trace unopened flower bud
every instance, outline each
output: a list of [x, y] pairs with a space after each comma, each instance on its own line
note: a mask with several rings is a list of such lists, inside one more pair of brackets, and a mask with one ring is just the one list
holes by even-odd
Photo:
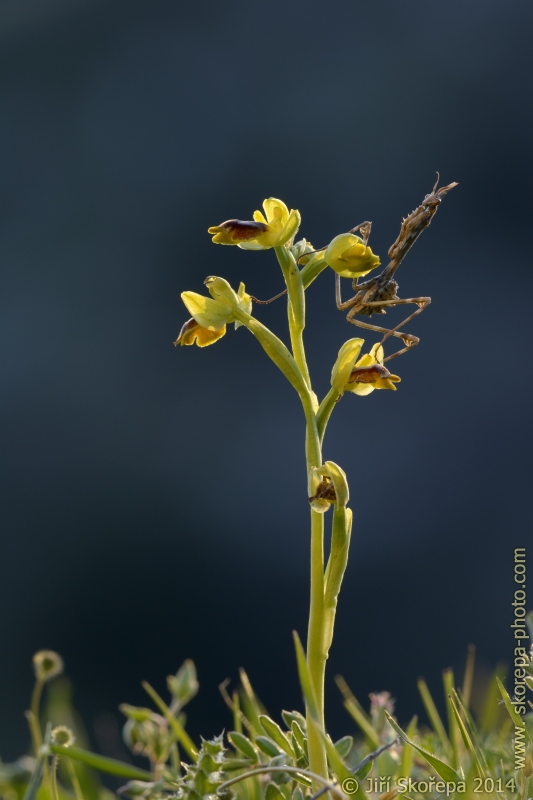
[[366, 246], [361, 238], [353, 234], [340, 234], [332, 240], [326, 249], [324, 259], [329, 266], [342, 277], [353, 278], [363, 276], [380, 265], [380, 259], [372, 253], [370, 247]]
[[47, 650], [43, 650], [37, 652], [33, 657], [33, 665], [36, 678], [39, 682], [44, 683], [59, 675], [63, 672], [64, 666], [63, 661], [60, 655], [54, 651]]
[[309, 501], [313, 509], [319, 513], [323, 513], [328, 510], [332, 504], [342, 507], [346, 506], [349, 499], [349, 492], [345, 473], [338, 465], [330, 461], [326, 461], [321, 467], [312, 469], [309, 474], [308, 479], [308, 489]]

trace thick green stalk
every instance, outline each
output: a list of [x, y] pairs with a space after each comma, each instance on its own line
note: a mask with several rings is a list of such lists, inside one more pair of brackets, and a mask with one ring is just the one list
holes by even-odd
[[[326, 657], [324, 642], [325, 637], [324, 594], [324, 515], [311, 510], [311, 581], [310, 604], [307, 645], [307, 663], [316, 696], [318, 708], [319, 725], [324, 731], [324, 688]], [[307, 707], [309, 765], [311, 770], [325, 777], [328, 775], [326, 753], [324, 740], [312, 719], [310, 709]]]

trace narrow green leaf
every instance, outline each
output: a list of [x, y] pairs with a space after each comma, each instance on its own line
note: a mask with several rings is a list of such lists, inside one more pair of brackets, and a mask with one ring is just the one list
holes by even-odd
[[305, 735], [299, 724], [294, 720], [291, 727], [292, 734], [294, 739], [297, 743], [306, 758], [308, 758], [307, 744], [307, 740]]
[[335, 747], [339, 755], [342, 759], [346, 758], [350, 752], [353, 746], [353, 737], [348, 735], [335, 742]]
[[505, 669], [502, 664], [498, 664], [495, 669], [490, 682], [489, 687], [484, 698], [480, 724], [481, 730], [485, 733], [489, 733], [497, 728], [499, 719], [503, 710], [500, 703], [501, 697], [500, 691], [498, 685], [497, 678], [503, 681], [505, 674]]
[[267, 787], [265, 793], [265, 800], [278, 800], [281, 798], [284, 800], [284, 796], [282, 792], [274, 782], [270, 782]]
[[464, 705], [468, 708], [470, 705], [471, 694], [475, 668], [475, 646], [471, 644], [468, 645], [467, 658], [463, 680], [462, 694], [464, 701]]
[[358, 778], [359, 780], [363, 780], [369, 774], [372, 769], [375, 761], [371, 759], [365, 763], [354, 772], [354, 776]]
[[335, 774], [339, 782], [342, 783], [347, 778], [352, 777], [352, 772], [344, 763], [341, 757], [337, 751], [333, 743], [327, 734], [323, 734], [323, 738], [325, 743], [328, 761], [332, 770]]
[[153, 775], [146, 771], [133, 766], [108, 757], [98, 755], [76, 747], [66, 747], [54, 744], [50, 744], [50, 751], [55, 755], [59, 755], [82, 763], [100, 772], [134, 780], [149, 782], [153, 782]]
[[288, 739], [281, 729], [280, 726], [266, 715], [260, 715], [259, 720], [266, 734], [288, 755], [295, 760], [295, 753]]
[[251, 764], [249, 759], [230, 759], [224, 758], [224, 772], [229, 772], [249, 768], [253, 767], [253, 764]]
[[[407, 778], [410, 777], [413, 759], [413, 749], [411, 745], [405, 741], [401, 742], [403, 744], [399, 771], [398, 776]], [[416, 733], [418, 720], [416, 714], [411, 720], [406, 731], [408, 739], [412, 740]]]
[[484, 744], [479, 736], [476, 724], [460, 693], [454, 690], [453, 694], [453, 698], [460, 713], [461, 713], [464, 724], [478, 757], [479, 757], [484, 770], [490, 770], [488, 761], [485, 750]]
[[143, 681], [142, 686], [167, 720], [177, 739], [192, 760], [196, 761], [198, 756], [198, 752], [193, 742], [181, 724], [172, 713], [170, 709], [152, 686], [147, 681]]
[[40, 756], [37, 760], [36, 764], [27, 786], [23, 800], [35, 800], [36, 797], [42, 782], [44, 771], [44, 756]]
[[378, 748], [381, 744], [380, 738], [372, 726], [370, 719], [361, 706], [349, 688], [342, 676], [338, 675], [335, 680], [344, 698], [344, 706], [350, 715], [358, 725], [367, 738], [374, 749]]
[[[447, 704], [448, 731], [452, 749], [452, 754], [451, 758], [454, 768], [459, 767], [461, 756], [461, 736], [457, 722], [449, 704]], [[451, 695], [455, 687], [454, 675], [453, 670], [451, 668], [443, 670], [443, 680], [445, 695], [446, 698]]]
[[452, 751], [452, 747], [446, 732], [445, 728], [424, 678], [419, 678], [417, 684], [425, 709], [433, 728], [440, 740], [445, 752], [450, 755]]
[[288, 729], [291, 729], [292, 723], [294, 721], [297, 723], [302, 731], [305, 732], [306, 726], [306, 721], [304, 716], [295, 710], [290, 712], [285, 710], [281, 712], [284, 721]]
[[246, 716], [252, 725], [254, 729], [258, 734], [262, 734], [262, 727], [259, 720], [259, 716], [265, 712], [254, 691], [247, 674], [242, 667], [239, 671], [241, 684], [244, 691], [243, 704]]
[[[348, 779], [353, 779], [353, 772], [348, 768], [339, 755], [333, 743], [327, 734], [322, 733], [326, 748], [327, 758], [332, 771], [341, 785]], [[361, 785], [361, 781], [358, 781], [358, 786], [356, 791], [350, 794], [350, 798], [355, 798], [355, 800], [366, 800], [367, 796]]]
[[496, 676], [496, 681], [505, 705], [505, 706], [515, 725], [524, 729], [527, 731], [525, 723], [521, 716], [517, 713], [515, 709], [511, 699], [504, 686], [501, 680]]
[[447, 782], [458, 782], [460, 779], [458, 773], [451, 767], [412, 741], [386, 710], [385, 714], [391, 726], [403, 742], [405, 742], [417, 751], [435, 770], [440, 777]]
[[331, 545], [330, 554], [325, 574], [325, 596], [324, 603], [326, 608], [335, 608], [347, 564], [352, 524], [352, 511], [344, 506], [335, 506], [333, 512]]
[[309, 709], [310, 713], [314, 720], [318, 721], [319, 717], [318, 710], [318, 706], [312, 680], [307, 665], [305, 653], [298, 635], [296, 631], [292, 631], [295, 644], [298, 671], [300, 684], [306, 705]]
[[258, 754], [252, 742], [247, 737], [236, 731], [228, 733], [228, 738], [231, 743], [254, 763], [258, 762]]
[[270, 738], [263, 736], [257, 736], [255, 742], [256, 745], [262, 752], [270, 757], [275, 757], [280, 755], [280, 750], [274, 742]]
[[485, 774], [477, 754], [462, 718], [451, 695], [448, 699], [451, 706], [464, 743], [474, 762], [477, 768], [479, 777], [483, 780], [485, 779]]

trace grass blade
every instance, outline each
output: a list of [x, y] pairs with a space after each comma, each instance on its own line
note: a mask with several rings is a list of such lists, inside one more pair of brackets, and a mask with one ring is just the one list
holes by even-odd
[[444, 781], [457, 783], [460, 779], [458, 773], [451, 767], [412, 741], [386, 710], [385, 714], [391, 726], [402, 741], [407, 743], [415, 750], [434, 768], [437, 773]]
[[451, 744], [443, 724], [428, 687], [424, 678], [419, 678], [417, 684], [425, 709], [434, 730], [437, 734], [445, 751], [449, 757], [452, 751]]
[[100, 772], [134, 780], [138, 780], [146, 782], [151, 782], [155, 779], [151, 773], [136, 767], [105, 756], [101, 756], [79, 748], [73, 747], [65, 747], [60, 745], [50, 744], [50, 751], [55, 755], [62, 756], [82, 763]]
[[450, 704], [464, 743], [467, 750], [470, 754], [477, 768], [479, 777], [484, 781], [485, 777], [485, 774], [477, 753], [474, 747], [463, 720], [451, 695], [448, 698]]

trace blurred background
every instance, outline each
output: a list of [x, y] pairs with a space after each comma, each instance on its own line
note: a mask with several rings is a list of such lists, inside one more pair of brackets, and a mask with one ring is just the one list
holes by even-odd
[[[155, 0], [6, 0], [0, 5], [2, 213], [0, 217], [2, 362], [2, 494], [0, 752], [5, 761], [17, 757], [29, 744], [24, 716], [32, 686], [31, 656], [40, 647], [61, 652], [94, 747], [109, 754], [119, 749], [120, 701], [146, 705], [142, 678], [164, 693], [166, 677], [188, 657], [196, 661], [202, 690], [190, 708], [190, 733], [209, 737], [232, 724], [216, 686], [243, 665], [271, 714], [301, 705], [291, 638], [294, 627], [305, 637], [308, 587], [308, 520], [302, 415], [296, 395], [244, 328], [204, 350], [172, 347], [187, 313], [179, 297], [184, 289], [203, 292], [203, 278], [215, 273], [265, 299], [283, 289], [274, 255], [213, 246], [205, 229], [230, 217], [248, 219], [266, 196], [280, 197], [303, 214], [301, 234], [318, 246], [367, 218], [373, 221], [371, 246], [383, 261], [404, 217], [421, 202], [436, 180], [459, 182], [398, 272], [402, 296], [431, 295], [432, 306], [407, 326], [422, 344], [392, 364], [403, 379], [398, 391], [342, 399], [330, 424], [324, 453], [349, 473], [356, 524], [328, 672], [328, 724], [336, 737], [353, 730], [332, 677], [341, 672], [366, 707], [368, 693], [387, 689], [396, 697], [400, 722], [421, 710], [415, 680], [422, 674], [438, 694], [441, 668], [453, 666], [461, 676], [468, 644], [474, 642], [485, 670], [511, 658], [512, 549], [528, 542], [530, 510], [529, 309], [531, 293], [532, 125], [531, 87], [533, 6], [526, 0], [450, 0], [444, 1], [272, 0], [268, 3]], [[335, 307], [333, 274], [325, 272], [309, 290], [306, 340], [315, 387], [323, 396], [338, 349], [346, 339], [360, 334]], [[254, 313], [285, 338], [285, 301], [281, 300]], [[400, 322], [399, 310], [377, 321]]]

